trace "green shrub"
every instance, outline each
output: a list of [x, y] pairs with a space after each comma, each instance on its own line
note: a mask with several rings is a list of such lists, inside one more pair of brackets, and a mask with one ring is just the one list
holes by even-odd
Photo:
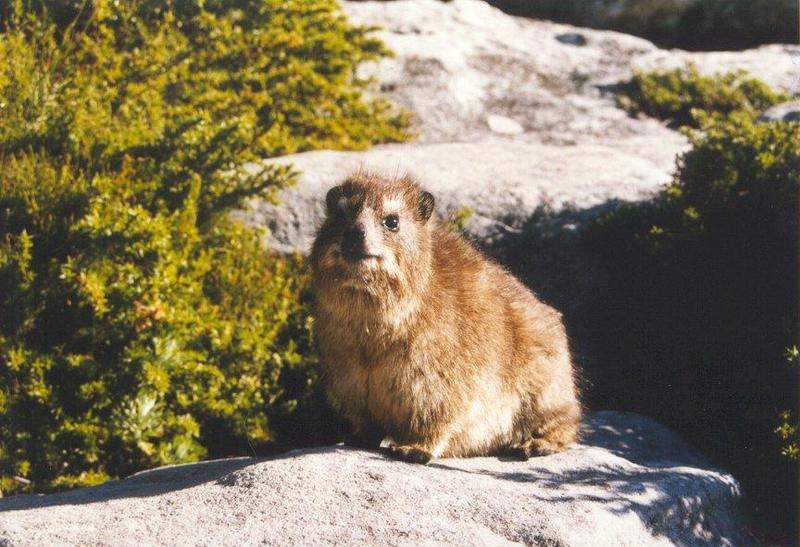
[[618, 100], [621, 107], [632, 113], [642, 113], [669, 122], [672, 127], [700, 127], [703, 117], [724, 117], [736, 112], [754, 116], [771, 106], [789, 100], [788, 94], [775, 91], [761, 81], [751, 77], [744, 71], [707, 76], [701, 75], [695, 65], [690, 64], [686, 67], [670, 70], [647, 72], [637, 71], [632, 79], [623, 85]]
[[[781, 443], [781, 455], [790, 461], [796, 461], [800, 460], [800, 437], [798, 423], [795, 414], [792, 410], [787, 409], [780, 412], [779, 424], [775, 431], [779, 438]], [[794, 369], [795, 374], [797, 374], [797, 366], [800, 361], [800, 351], [795, 344], [787, 350], [785, 355], [787, 363]]]
[[317, 402], [315, 360], [310, 344], [311, 320], [304, 301], [308, 278], [300, 259], [279, 257], [262, 249], [259, 234], [227, 218], [226, 212], [254, 196], [273, 199], [294, 177], [285, 166], [245, 171], [244, 162], [319, 147], [360, 148], [376, 142], [407, 138], [407, 115], [366, 94], [368, 83], [354, 76], [358, 63], [387, 54], [366, 28], [349, 26], [333, 0], [237, 0], [153, 2], [117, 1], [63, 1], [52, 18], [40, 7], [52, 3], [17, 0], [3, 14], [0, 36], [0, 201], [0, 491], [18, 489], [12, 475], [27, 477], [34, 491], [94, 483], [156, 465], [245, 452], [247, 444], [302, 439], [295, 414], [315, 412]]
[[607, 364], [595, 381], [602, 377], [605, 404], [646, 413], [668, 423], [741, 480], [762, 525], [772, 530], [796, 527], [797, 466], [782, 455], [796, 433], [785, 410], [797, 408], [797, 370], [786, 364], [785, 349], [793, 345], [796, 334], [798, 224], [796, 207], [800, 182], [800, 123], [755, 123], [753, 116], [739, 110], [726, 118], [705, 116], [704, 130], [689, 131], [692, 148], [680, 157], [673, 183], [651, 201], [623, 205], [595, 221], [583, 239], [602, 265], [603, 288], [583, 312], [592, 320], [594, 361]]
[[448, 227], [453, 231], [457, 232], [464, 233], [470, 220], [474, 216], [474, 211], [469, 205], [462, 205], [451, 213], [447, 220]]

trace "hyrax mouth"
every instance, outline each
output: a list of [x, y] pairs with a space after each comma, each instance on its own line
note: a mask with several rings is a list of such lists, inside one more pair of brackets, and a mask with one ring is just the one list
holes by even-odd
[[380, 255], [368, 253], [358, 252], [340, 252], [339, 255], [345, 262], [356, 265], [362, 263], [372, 260], [378, 261], [382, 258]]

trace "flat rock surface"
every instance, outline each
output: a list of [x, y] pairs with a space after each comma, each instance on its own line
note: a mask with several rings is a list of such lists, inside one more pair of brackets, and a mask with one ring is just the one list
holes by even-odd
[[281, 203], [277, 206], [264, 201], [254, 201], [247, 213], [241, 214], [248, 223], [269, 228], [269, 245], [284, 252], [309, 250], [317, 227], [323, 219], [325, 195], [328, 189], [351, 173], [363, 168], [391, 175], [410, 172], [436, 196], [438, 209], [442, 215], [448, 215], [463, 206], [469, 206], [473, 213], [469, 221], [469, 231], [484, 244], [515, 229], [543, 205], [560, 211], [567, 204], [584, 210], [618, 199], [634, 200], [646, 198], [655, 189], [669, 180], [668, 173], [674, 161], [672, 156], [652, 157], [637, 152], [631, 138], [631, 150], [599, 144], [557, 145], [492, 138], [476, 143], [440, 143], [389, 145], [376, 147], [366, 152], [317, 151], [279, 158], [276, 163], [292, 165], [302, 172], [300, 184], [282, 192]]
[[19, 496], [0, 500], [0, 542], [1, 546], [70, 544], [91, 545], [240, 545], [244, 544], [369, 545], [593, 545], [614, 546], [742, 544], [744, 531], [738, 525], [739, 486], [729, 474], [711, 467], [676, 435], [649, 418], [627, 413], [599, 412], [587, 416], [582, 442], [563, 453], [522, 462], [506, 461], [497, 458], [441, 459], [424, 466], [393, 461], [378, 453], [335, 446], [293, 451], [271, 460], [233, 459], [155, 469], [94, 488], [43, 496]]

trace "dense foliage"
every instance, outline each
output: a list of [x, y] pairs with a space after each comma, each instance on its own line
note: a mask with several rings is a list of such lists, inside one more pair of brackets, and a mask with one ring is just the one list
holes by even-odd
[[[715, 78], [717, 87], [698, 94], [698, 101], [682, 100], [679, 111], [693, 114], [678, 118], [701, 127], [687, 130], [693, 147], [680, 157], [673, 183], [651, 201], [624, 205], [600, 219], [588, 230], [584, 242], [604, 266], [604, 288], [585, 312], [591, 317], [594, 336], [593, 359], [606, 364], [601, 383], [596, 379], [604, 404], [645, 412], [673, 426], [740, 479], [767, 529], [796, 526], [797, 496], [796, 440], [797, 376], [795, 348], [798, 322], [798, 189], [800, 185], [800, 123], [756, 123], [752, 97], [734, 109], [729, 98], [739, 94], [728, 85], [741, 75]], [[673, 79], [658, 75], [640, 75], [650, 86], [665, 80], [666, 88], [651, 95], [673, 96]], [[748, 89], [758, 89], [758, 98], [778, 96], [751, 80]], [[675, 120], [669, 108], [653, 112]], [[707, 97], [722, 97], [721, 105]]]
[[257, 233], [229, 219], [225, 212], [254, 196], [271, 199], [293, 179], [287, 167], [259, 167], [247, 161], [318, 147], [353, 148], [407, 137], [406, 116], [367, 94], [367, 82], [355, 78], [357, 64], [387, 54], [366, 28], [349, 26], [333, 0], [187, 0], [140, 2], [134, 0], [45, 2], [19, 0], [4, 7], [0, 37], [0, 277], [0, 492], [21, 488], [12, 476], [26, 477], [35, 491], [92, 483], [147, 467], [247, 451], [247, 443], [266, 444], [316, 403], [314, 357], [309, 345], [311, 323], [302, 296], [308, 281], [297, 260], [278, 257], [263, 250]]
[[798, 3], [793, 0], [487, 0], [492, 4], [512, 14], [554, 20], [575, 25], [614, 30], [645, 37], [663, 47], [677, 47], [694, 50], [740, 49], [767, 43], [797, 43]]
[[771, 43], [798, 43], [798, 12], [800, 5], [793, 0], [695, 0], [687, 3], [687, 9], [681, 13], [675, 24], [652, 36], [653, 39], [667, 46], [701, 50], [738, 49]]
[[789, 96], [783, 92], [775, 91], [760, 80], [751, 77], [744, 71], [726, 73], [713, 76], [702, 75], [694, 64], [683, 68], [651, 72], [637, 71], [631, 80], [620, 87], [619, 105], [631, 113], [641, 113], [668, 121], [672, 127], [699, 127], [702, 118], [710, 116], [724, 118], [735, 112], [741, 112], [753, 118], [769, 107], [788, 100]]

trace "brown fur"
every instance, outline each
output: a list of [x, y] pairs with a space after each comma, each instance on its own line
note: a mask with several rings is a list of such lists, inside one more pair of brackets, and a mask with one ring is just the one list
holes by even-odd
[[[327, 391], [333, 406], [353, 425], [353, 444], [376, 445], [388, 437], [391, 456], [424, 464], [432, 457], [476, 456], [511, 451], [523, 457], [558, 452], [576, 439], [581, 414], [566, 333], [559, 313], [543, 303], [511, 275], [487, 259], [430, 213], [434, 202], [411, 178], [388, 179], [362, 173], [352, 176], [328, 194], [328, 216], [318, 233], [312, 252], [316, 306], [315, 331], [321, 355]], [[394, 232], [382, 224], [391, 213], [399, 218], [399, 228]], [[353, 248], [361, 249], [356, 258], [347, 254]], [[351, 231], [357, 223], [363, 230]]]

